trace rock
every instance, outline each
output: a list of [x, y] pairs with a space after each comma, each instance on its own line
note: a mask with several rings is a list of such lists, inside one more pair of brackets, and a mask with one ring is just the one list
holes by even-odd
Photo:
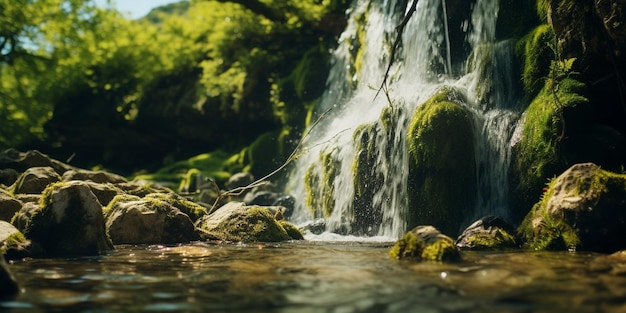
[[25, 204], [28, 203], [39, 203], [39, 202], [41, 198], [41, 194], [17, 194], [16, 193], [15, 198]]
[[405, 234], [402, 238], [397, 241], [388, 254], [395, 259], [408, 259], [420, 261], [455, 261], [460, 260], [460, 255], [458, 249], [451, 238], [443, 234], [433, 226], [426, 226], [422, 225], [416, 227]]
[[12, 218], [21, 208], [23, 204], [20, 200], [16, 199], [10, 195], [6, 190], [0, 189], [0, 220], [10, 222]]
[[34, 167], [28, 169], [18, 177], [17, 181], [11, 187], [15, 194], [39, 194], [50, 184], [61, 180], [61, 176], [51, 167]]
[[518, 229], [518, 233], [523, 237], [530, 248], [538, 250], [550, 249], [557, 250], [582, 250], [602, 252], [613, 252], [626, 249], [626, 175], [609, 172], [604, 170], [592, 163], [575, 164], [559, 176], [551, 181], [540, 202], [535, 204]]
[[19, 230], [9, 223], [4, 221], [0, 221], [0, 255], [5, 255], [9, 259], [20, 259], [29, 255], [29, 250], [30, 243]]
[[126, 193], [123, 190], [110, 183], [98, 183], [91, 181], [80, 181], [84, 184], [89, 187], [92, 192], [97, 198], [100, 203], [104, 206], [108, 205], [108, 204], [115, 196]]
[[18, 212], [12, 219], [11, 222], [20, 232], [25, 232], [27, 225], [35, 213], [39, 211], [39, 204], [36, 202], [25, 202], [21, 209]]
[[313, 221], [309, 221], [302, 225], [301, 226], [302, 231], [306, 233], [307, 232], [309, 232], [316, 235], [322, 234], [326, 229], [326, 221], [324, 218], [320, 218]]
[[50, 167], [54, 169], [56, 173], [60, 175], [69, 170], [73, 169], [71, 166], [53, 159], [46, 155], [36, 150], [34, 150], [23, 152], [13, 149], [8, 149], [0, 153], [0, 168], [11, 168], [16, 170], [19, 172], [23, 172], [32, 167]]
[[87, 184], [77, 181], [72, 182], [62, 182], [51, 185], [43, 192], [41, 202], [38, 208], [28, 212], [31, 216], [25, 220], [23, 233], [32, 243], [32, 253], [37, 256], [73, 256], [101, 254], [113, 249], [113, 245], [106, 234], [102, 210], [102, 206]]
[[[299, 230], [285, 221], [279, 221], [273, 216], [276, 214], [266, 207], [256, 206], [247, 206], [241, 202], [231, 202], [216, 210], [216, 211], [198, 221], [198, 227], [201, 228], [207, 238], [236, 242], [273, 242], [284, 241], [294, 239], [302, 239], [302, 235]], [[285, 230], [285, 225], [290, 225], [286, 227], [290, 230]]]
[[477, 171], [474, 149], [474, 127], [471, 112], [462, 105], [465, 101], [464, 97], [460, 92], [445, 86], [427, 101], [415, 110], [407, 133], [409, 149], [409, 212], [408, 227], [423, 224], [433, 225], [445, 233], [455, 234], [459, 231], [466, 208], [475, 203], [478, 190], [476, 175]]
[[122, 195], [114, 198], [105, 209], [105, 216], [107, 231], [114, 244], [163, 244], [182, 243], [200, 239], [189, 216], [168, 202], [153, 196], [142, 199], [136, 196]]
[[0, 300], [2, 300], [14, 296], [19, 292], [19, 288], [17, 283], [10, 272], [7, 264], [2, 254], [0, 254]]
[[13, 169], [8, 168], [10, 169], [0, 169], [0, 184], [2, 185], [9, 186], [15, 183], [20, 173]]
[[515, 236], [515, 230], [513, 226], [509, 224], [501, 218], [496, 216], [485, 216], [475, 222], [463, 231], [455, 243], [458, 248], [463, 249], [486, 250], [495, 250], [510, 249], [518, 247]]
[[254, 176], [250, 173], [245, 172], [241, 172], [235, 174], [231, 176], [225, 184], [226, 189], [234, 189], [240, 187], [245, 187], [249, 185], [253, 182], [254, 182]]
[[155, 183], [144, 181], [134, 181], [132, 182], [118, 183], [114, 185], [119, 188], [126, 193], [132, 195], [143, 197], [149, 194], [154, 193], [174, 193], [174, 191], [170, 189]]
[[153, 199], [167, 202], [168, 203], [178, 209], [183, 213], [189, 216], [190, 219], [195, 223], [199, 219], [207, 214], [208, 214], [208, 210], [203, 206], [197, 203], [187, 200], [180, 196], [176, 194], [172, 193], [152, 193], [145, 196], [144, 199], [148, 200]]
[[119, 183], [124, 183], [128, 181], [122, 176], [104, 171], [92, 171], [80, 169], [76, 169], [74, 170], [70, 170], [64, 173], [62, 177], [63, 182], [64, 181], [78, 180], [85, 181], [91, 181], [95, 183], [110, 183], [114, 184]]

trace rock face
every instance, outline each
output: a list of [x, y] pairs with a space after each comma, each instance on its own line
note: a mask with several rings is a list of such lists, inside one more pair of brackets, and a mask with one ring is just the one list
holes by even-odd
[[214, 213], [205, 217], [198, 221], [198, 227], [200, 227], [208, 238], [236, 242], [273, 242], [284, 241], [294, 239], [302, 239], [302, 234], [292, 225], [286, 222], [276, 218], [276, 212], [272, 212], [269, 208], [257, 206], [247, 206], [243, 203], [237, 202], [231, 202], [216, 210]]
[[196, 232], [194, 225], [189, 216], [168, 202], [156, 197], [146, 197], [143, 199], [135, 196], [123, 195], [113, 199], [105, 211], [106, 226], [110, 237], [114, 244], [137, 244], [180, 243], [199, 239], [199, 235]]
[[12, 187], [15, 194], [39, 194], [50, 184], [61, 180], [61, 176], [51, 167], [34, 167], [28, 169], [20, 175]]
[[513, 226], [509, 224], [501, 218], [496, 216], [485, 216], [475, 222], [463, 231], [455, 243], [458, 248], [463, 249], [486, 250], [493, 250], [512, 249], [518, 247], [515, 236], [515, 230]]
[[603, 170], [593, 163], [575, 164], [551, 182], [544, 194], [541, 201], [536, 204], [520, 226], [518, 231], [531, 248], [540, 250], [547, 249], [575, 249], [604, 252], [611, 252], [626, 249], [626, 175], [616, 174]]
[[473, 126], [470, 112], [460, 104], [464, 101], [462, 95], [449, 88], [444, 88], [426, 102], [417, 108], [413, 116], [408, 132], [408, 138], [410, 162], [409, 167], [409, 227], [421, 224], [433, 225], [445, 233], [456, 234], [460, 230], [462, 217], [465, 208], [473, 206], [477, 194], [476, 175], [476, 166], [473, 142]]
[[443, 234], [438, 230], [432, 226], [418, 226], [405, 234], [402, 238], [397, 241], [388, 254], [395, 259], [408, 259], [420, 261], [455, 261], [460, 260], [460, 256], [459, 251], [451, 238]]
[[112, 243], [106, 234], [101, 204], [87, 185], [78, 181], [67, 183], [59, 183], [51, 185], [44, 191], [40, 205], [25, 222], [24, 235], [32, 241], [32, 251], [33, 255], [57, 256], [78, 255], [93, 255], [100, 254], [113, 249]]

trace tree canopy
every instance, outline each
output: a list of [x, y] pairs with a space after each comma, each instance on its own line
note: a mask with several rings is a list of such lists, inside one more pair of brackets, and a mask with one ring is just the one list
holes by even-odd
[[97, 7], [92, 0], [0, 0], [0, 124], [0, 148], [42, 149], [61, 159], [74, 155], [76, 163], [83, 166], [99, 164], [120, 170], [134, 170], [217, 148], [237, 150], [253, 141], [259, 134], [283, 128], [301, 129], [312, 97], [302, 92], [302, 84], [315, 95], [325, 83], [324, 71], [310, 71], [312, 58], [324, 61], [344, 23], [344, 12], [349, 2], [345, 0], [265, 0], [251, 1], [227, 0], [181, 1], [154, 10], [144, 18], [132, 20], [116, 11]]

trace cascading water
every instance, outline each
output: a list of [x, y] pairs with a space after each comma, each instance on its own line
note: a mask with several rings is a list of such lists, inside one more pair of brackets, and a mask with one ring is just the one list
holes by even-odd
[[[415, 109], [445, 85], [463, 91], [467, 99], [465, 105], [473, 113], [478, 194], [473, 211], [462, 217], [465, 226], [474, 219], [489, 213], [507, 217], [507, 182], [511, 140], [519, 115], [511, 68], [512, 48], [509, 42], [495, 42], [495, 30], [498, 8], [498, 0], [476, 0], [471, 7], [472, 13], [461, 23], [449, 25], [451, 0], [420, 0], [402, 35], [402, 47], [396, 51], [395, 62], [389, 72], [385, 91], [376, 96], [377, 90], [385, 76], [397, 27], [408, 11], [412, 2], [387, 0], [383, 1], [357, 0], [349, 13], [349, 22], [333, 55], [333, 62], [325, 93], [318, 105], [318, 114], [332, 109], [311, 131], [304, 142], [305, 152], [298, 159], [287, 188], [289, 193], [301, 200], [290, 219], [299, 224], [323, 219], [326, 231], [357, 235], [399, 237], [407, 230], [409, 155], [406, 139], [409, 122]], [[458, 36], [450, 36], [452, 30]]]

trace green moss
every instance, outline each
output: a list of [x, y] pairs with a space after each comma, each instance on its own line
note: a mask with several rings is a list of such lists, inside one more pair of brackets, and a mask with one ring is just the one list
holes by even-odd
[[485, 233], [477, 233], [471, 236], [467, 240], [467, 244], [474, 249], [502, 250], [504, 249], [513, 248], [517, 246], [515, 236], [500, 228], [496, 228], [493, 233], [489, 234]]
[[460, 254], [452, 239], [444, 235], [439, 235], [435, 238], [431, 238], [428, 243], [422, 239], [413, 231], [409, 231], [400, 239], [394, 245], [389, 252], [390, 257], [394, 259], [410, 259], [420, 261], [433, 261], [437, 262], [448, 261], [455, 261], [460, 260]]
[[319, 200], [318, 194], [319, 180], [319, 175], [317, 172], [317, 168], [316, 164], [311, 164], [307, 170], [304, 177], [305, 195], [305, 205], [311, 213], [315, 215], [317, 208], [321, 206], [318, 202]]
[[527, 98], [532, 99], [539, 91], [542, 87], [549, 73], [550, 64], [554, 58], [554, 52], [551, 47], [555, 41], [553, 32], [549, 25], [543, 24], [530, 31], [527, 35], [521, 38], [516, 44], [516, 54], [518, 58], [522, 60], [522, 81]]
[[334, 154], [337, 150], [334, 148], [329, 151], [321, 151], [319, 157], [319, 162], [310, 165], [305, 174], [304, 180], [305, 188], [305, 206], [316, 216], [322, 215], [327, 218], [332, 213], [335, 203], [335, 179], [338, 174], [340, 164]]
[[302, 232], [294, 225], [293, 224], [283, 220], [278, 221], [278, 222], [285, 230], [290, 237], [295, 240], [303, 240], [304, 238]]
[[415, 110], [407, 133], [410, 160], [409, 167], [409, 227], [421, 224], [433, 225], [445, 232], [453, 234], [458, 232], [465, 207], [473, 206], [477, 192], [476, 177], [476, 166], [474, 148], [474, 128], [472, 118], [468, 109], [461, 105], [463, 97], [457, 92], [449, 88], [444, 88]]
[[265, 133], [260, 136], [248, 147], [250, 163], [249, 164], [249, 171], [256, 177], [262, 177], [276, 169], [283, 163], [285, 158], [284, 153], [279, 143], [279, 139], [281, 134], [281, 130], [275, 131]]
[[208, 210], [204, 207], [198, 204], [191, 201], [185, 199], [175, 194], [159, 193], [154, 193], [148, 195], [144, 198], [145, 200], [156, 199], [167, 203], [175, 207], [187, 215], [188, 215], [192, 222], [194, 223], [202, 217], [208, 214]]
[[113, 208], [114, 208], [121, 202], [125, 202], [138, 201], [142, 199], [138, 196], [126, 194], [119, 194], [121, 195], [116, 195], [109, 203], [106, 207], [103, 208], [103, 213], [105, 217], [109, 216], [111, 213]]
[[285, 229], [274, 217], [271, 211], [266, 208], [254, 206], [239, 214], [231, 216], [214, 229], [210, 230], [209, 234], [222, 239], [235, 242], [273, 242], [290, 240], [292, 238]]
[[6, 254], [8, 250], [14, 249], [15, 250], [22, 250], [26, 248], [30, 243], [22, 233], [18, 231], [8, 236], [5, 240], [0, 247], [0, 255]]

